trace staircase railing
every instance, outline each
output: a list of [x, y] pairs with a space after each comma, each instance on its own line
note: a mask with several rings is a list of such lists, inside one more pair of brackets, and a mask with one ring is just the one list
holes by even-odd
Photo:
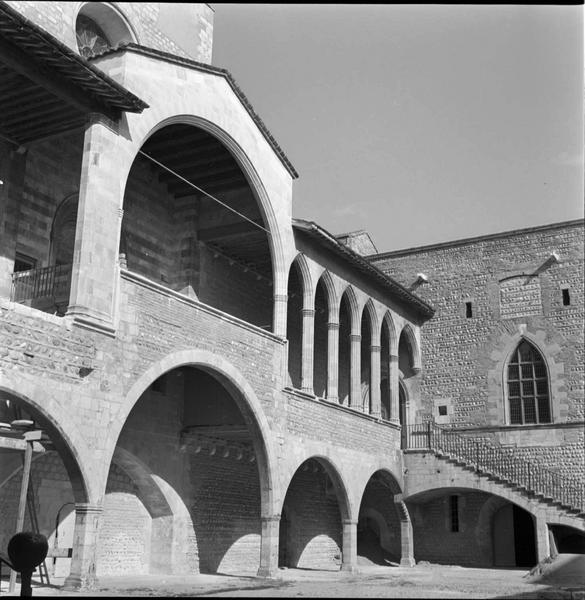
[[585, 486], [577, 484], [561, 474], [536, 464], [514, 454], [513, 450], [495, 446], [480, 438], [463, 435], [447, 428], [440, 427], [433, 422], [412, 425], [407, 427], [406, 450], [416, 450], [427, 449], [438, 455], [443, 454], [474, 466], [477, 471], [493, 476], [531, 492], [560, 503], [567, 507], [585, 512]]

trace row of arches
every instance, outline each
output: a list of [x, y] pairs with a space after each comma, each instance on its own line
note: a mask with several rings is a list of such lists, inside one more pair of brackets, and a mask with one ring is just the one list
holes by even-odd
[[399, 402], [401, 388], [406, 398], [404, 382], [417, 375], [421, 369], [420, 351], [413, 327], [406, 322], [398, 333], [391, 311], [380, 305], [376, 306], [370, 297], [358, 301], [358, 295], [352, 285], [343, 282], [326, 270], [322, 271], [314, 284], [306, 258], [301, 253], [293, 262], [289, 271], [287, 317], [288, 363], [288, 382], [292, 388], [351, 407], [376, 417], [399, 422]]

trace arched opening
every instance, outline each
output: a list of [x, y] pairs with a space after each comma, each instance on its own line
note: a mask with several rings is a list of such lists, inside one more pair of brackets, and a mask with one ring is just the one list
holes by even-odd
[[339, 317], [339, 346], [338, 377], [338, 389], [339, 403], [345, 405], [349, 405], [350, 382], [351, 330], [351, 307], [347, 291], [342, 296], [340, 304]]
[[394, 501], [394, 496], [400, 492], [400, 487], [392, 475], [386, 471], [376, 471], [369, 480], [365, 488], [361, 501], [357, 531], [358, 535], [357, 542], [358, 564], [366, 565], [373, 564], [390, 566], [399, 564], [401, 556], [401, 531], [400, 516]]
[[328, 374], [328, 332], [329, 310], [327, 292], [322, 277], [316, 286], [315, 305], [314, 340], [314, 369], [313, 373], [314, 381], [314, 392], [317, 397], [324, 398], [326, 394]]
[[547, 367], [543, 357], [533, 344], [523, 338], [510, 357], [507, 367], [507, 388], [509, 408], [509, 419], [511, 424], [551, 423], [551, 418], [548, 373]]
[[290, 386], [296, 389], [301, 389], [302, 383], [302, 351], [303, 347], [302, 338], [302, 332], [303, 286], [303, 282], [298, 263], [294, 261], [291, 266], [289, 273], [288, 286], [287, 319], [288, 363], [288, 377]]
[[137, 155], [129, 173], [124, 196], [124, 213], [120, 246], [121, 262], [126, 268], [170, 289], [177, 291], [262, 328], [271, 330], [273, 311], [273, 270], [269, 234], [259, 202], [242, 169], [228, 148], [216, 137], [202, 128], [187, 124], [172, 124], [163, 127], [150, 136]]
[[407, 503], [413, 523], [414, 545], [417, 561], [425, 560], [431, 562], [481, 568], [500, 567], [504, 568], [531, 567], [537, 563], [536, 553], [535, 520], [524, 508], [509, 502], [506, 498], [485, 492], [462, 487], [447, 487], [428, 490], [407, 499]]
[[79, 11], [76, 21], [76, 36], [79, 53], [87, 60], [123, 43], [136, 41], [135, 37], [128, 24], [121, 14], [118, 9], [106, 3], [96, 2], [88, 2], [83, 4]]
[[266, 487], [266, 474], [260, 471], [266, 465], [262, 436], [243, 395], [227, 378], [209, 367], [187, 365], [170, 370], [151, 383], [131, 410], [119, 436], [109, 473], [100, 535], [109, 540], [98, 559], [97, 575], [163, 573], [227, 573], [245, 575], [257, 574], [260, 558], [262, 489]]
[[410, 335], [408, 330], [406, 328], [402, 330], [399, 340], [398, 350], [399, 368], [405, 379], [412, 377], [417, 373], [416, 366], [416, 349]]
[[399, 404], [398, 409], [399, 423], [401, 427], [401, 449], [407, 449], [408, 445], [408, 398], [405, 386], [403, 381], [399, 381]]
[[557, 552], [560, 553], [581, 554], [585, 554], [585, 532], [581, 531], [572, 527], [560, 525], [548, 525], [552, 533]]
[[347, 500], [342, 483], [332, 466], [322, 458], [312, 458], [305, 461], [297, 470], [291, 480], [284, 501], [280, 526], [279, 549], [279, 566], [297, 568], [321, 570], [340, 570], [342, 555], [342, 520], [347, 514]]
[[372, 334], [372, 320], [367, 306], [363, 309], [361, 321], [361, 345], [360, 374], [361, 396], [361, 410], [369, 414], [371, 409], [371, 395], [370, 391], [371, 375], [371, 356]]
[[494, 567], [532, 567], [537, 563], [536, 554], [535, 524], [533, 516], [525, 510], [515, 504], [507, 503], [496, 512], [493, 518], [493, 547]]
[[390, 374], [390, 334], [389, 327], [386, 317], [382, 322], [380, 337], [380, 386], [381, 418], [385, 420], [390, 420], [392, 416], [391, 399]]
[[[37, 531], [46, 536], [49, 544], [49, 553], [45, 561], [49, 577], [60, 582], [70, 574], [72, 555], [78, 550], [74, 547], [75, 519], [75, 504], [88, 502], [87, 488], [75, 456], [67, 441], [54, 423], [34, 405], [21, 396], [7, 389], [0, 389], [0, 547], [5, 552], [9, 540], [18, 531]], [[41, 438], [29, 445], [32, 452], [24, 513], [24, 525], [17, 531], [17, 523], [24, 466], [26, 442], [23, 435], [25, 431], [41, 431]], [[32, 423], [24, 428], [14, 421], [28, 421]]]

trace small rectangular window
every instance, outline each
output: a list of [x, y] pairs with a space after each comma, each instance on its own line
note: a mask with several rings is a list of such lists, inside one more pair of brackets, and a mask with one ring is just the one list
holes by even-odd
[[563, 305], [565, 306], [569, 306], [570, 304], [570, 293], [568, 288], [564, 288], [563, 290], [562, 288], [562, 295]]
[[447, 414], [447, 406], [445, 405], [440, 405], [438, 408], [439, 415], [442, 416], [446, 416]]
[[450, 498], [450, 510], [451, 532], [459, 532], [459, 513], [458, 500], [458, 496], [452, 495]]
[[472, 304], [471, 302], [467, 302], [465, 303], [466, 309], [466, 318], [472, 318], [473, 315]]

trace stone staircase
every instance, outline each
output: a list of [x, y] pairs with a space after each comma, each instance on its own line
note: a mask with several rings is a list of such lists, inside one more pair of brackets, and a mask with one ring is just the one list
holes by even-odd
[[467, 436], [431, 422], [409, 426], [407, 430], [405, 453], [426, 451], [431, 453], [440, 460], [445, 461], [549, 506], [553, 506], [574, 517], [585, 518], [585, 486], [576, 482], [561, 474], [531, 462], [514, 454], [513, 450], [496, 446], [476, 437]]

